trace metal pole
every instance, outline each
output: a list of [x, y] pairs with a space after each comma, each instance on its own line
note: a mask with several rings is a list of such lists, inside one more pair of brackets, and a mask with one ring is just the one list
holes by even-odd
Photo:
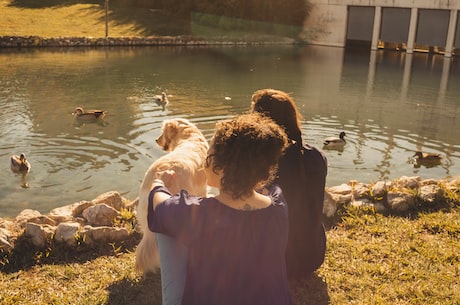
[[108, 0], [105, 0], [105, 36], [107, 39], [108, 35]]

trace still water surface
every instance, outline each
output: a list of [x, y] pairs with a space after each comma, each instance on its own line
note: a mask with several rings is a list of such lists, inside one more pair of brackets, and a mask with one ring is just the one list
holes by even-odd
[[[90, 200], [107, 191], [115, 190], [132, 200], [136, 198], [139, 185], [148, 166], [163, 153], [155, 144], [154, 139], [160, 134], [162, 120], [174, 117], [185, 117], [197, 124], [209, 140], [212, 134], [215, 122], [248, 111], [251, 93], [258, 89], [270, 87], [290, 92], [295, 99], [304, 118], [303, 127], [305, 141], [321, 148], [323, 138], [346, 131], [348, 142], [343, 150], [326, 150], [329, 163], [328, 186], [345, 183], [352, 179], [367, 182], [413, 175], [439, 179], [460, 174], [460, 67], [458, 59], [447, 59], [439, 55], [397, 53], [388, 51], [348, 50], [338, 48], [311, 46], [304, 47], [278, 46], [274, 47], [207, 47], [203, 48], [155, 47], [84, 49], [0, 50], [0, 166], [0, 216], [15, 216], [23, 209], [30, 208], [46, 213], [53, 208], [82, 200]], [[102, 109], [110, 112], [101, 123], [78, 124], [70, 113], [77, 107]], [[28, 188], [22, 188], [22, 177], [9, 170], [9, 156], [23, 152], [33, 165], [27, 178]], [[415, 167], [408, 161], [416, 149], [443, 154], [443, 162], [437, 167]], [[164, 110], [150, 99], [162, 91], [168, 92], [170, 103]]]

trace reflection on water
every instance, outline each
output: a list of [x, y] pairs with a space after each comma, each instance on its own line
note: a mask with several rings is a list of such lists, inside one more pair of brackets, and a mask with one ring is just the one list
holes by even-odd
[[[215, 121], [248, 111], [250, 95], [257, 89], [271, 87], [288, 91], [295, 98], [304, 117], [303, 125], [305, 140], [320, 148], [324, 138], [346, 132], [347, 143], [342, 150], [326, 150], [329, 163], [328, 186], [336, 185], [355, 179], [365, 182], [415, 175], [425, 178], [442, 178], [459, 175], [460, 171], [460, 87], [460, 67], [455, 58], [445, 58], [439, 55], [417, 54], [319, 47], [259, 47], [218, 47], [214, 48], [154, 47], [95, 49], [76, 48], [72, 49], [4, 50], [0, 51], [0, 159], [4, 165], [0, 175], [0, 216], [14, 216], [25, 208], [36, 209], [44, 213], [55, 207], [83, 200], [89, 200], [106, 191], [117, 190], [130, 199], [135, 199], [139, 185], [149, 164], [163, 154], [153, 140], [159, 135], [162, 121], [171, 117], [185, 117], [196, 123], [208, 138], [212, 135]], [[25, 152], [33, 167], [27, 178], [28, 188], [23, 188], [23, 179], [9, 170], [9, 156]], [[71, 114], [77, 106], [109, 111], [103, 122], [84, 123], [75, 121]], [[443, 154], [441, 165], [433, 167], [415, 167], [408, 160], [418, 150]], [[163, 109], [152, 98], [163, 91], [168, 94], [170, 103]]]

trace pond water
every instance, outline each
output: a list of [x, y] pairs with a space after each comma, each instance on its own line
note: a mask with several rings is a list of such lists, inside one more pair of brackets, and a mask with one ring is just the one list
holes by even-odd
[[[14, 217], [26, 207], [46, 214], [50, 209], [83, 200], [90, 200], [107, 191], [116, 190], [129, 199], [134, 200], [146, 169], [163, 153], [153, 140], [159, 135], [163, 119], [183, 116], [197, 124], [209, 140], [212, 134], [215, 122], [248, 111], [251, 94], [256, 90], [270, 87], [290, 92], [295, 99], [303, 116], [304, 141], [321, 148], [324, 137], [337, 135], [345, 130], [347, 142], [343, 150], [325, 150], [329, 163], [327, 186], [339, 185], [353, 179], [365, 182], [415, 175], [437, 179], [460, 175], [460, 65], [458, 59], [420, 53], [410, 54], [386, 51], [357, 50], [314, 46], [284, 46], [228, 47], [142, 47], [0, 50], [0, 165], [0, 216]], [[80, 124], [70, 115], [77, 106], [90, 109], [98, 108], [109, 111], [103, 122]], [[33, 167], [25, 179], [29, 187], [24, 189], [22, 176], [10, 172], [9, 156], [25, 152]], [[432, 167], [416, 167], [408, 161], [417, 149], [441, 154], [443, 159], [440, 165]], [[164, 110], [152, 101], [152, 96], [167, 91], [170, 103]]]

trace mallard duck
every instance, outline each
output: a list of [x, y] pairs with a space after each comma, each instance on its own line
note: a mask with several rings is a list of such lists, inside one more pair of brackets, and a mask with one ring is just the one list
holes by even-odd
[[155, 95], [153, 98], [154, 102], [158, 105], [163, 107], [164, 108], [169, 102], [167, 95], [165, 92], [163, 92], [159, 95]]
[[443, 157], [439, 154], [435, 153], [424, 153], [421, 151], [416, 151], [412, 158], [414, 158], [416, 162], [420, 163], [429, 164], [435, 164], [440, 162], [442, 158]]
[[339, 137], [329, 137], [325, 139], [324, 139], [323, 143], [325, 147], [341, 147], [346, 144], [346, 142], [344, 138], [346, 134], [342, 131], [341, 133], [340, 131]]
[[89, 110], [85, 111], [82, 107], [77, 107], [73, 113], [71, 114], [77, 119], [87, 121], [93, 121], [99, 119], [103, 119], [104, 117], [108, 112], [101, 110]]
[[16, 173], [23, 173], [25, 174], [29, 172], [31, 168], [31, 166], [29, 162], [26, 158], [25, 154], [21, 153], [20, 156], [16, 155], [11, 156], [11, 162], [10, 166], [12, 171]]

